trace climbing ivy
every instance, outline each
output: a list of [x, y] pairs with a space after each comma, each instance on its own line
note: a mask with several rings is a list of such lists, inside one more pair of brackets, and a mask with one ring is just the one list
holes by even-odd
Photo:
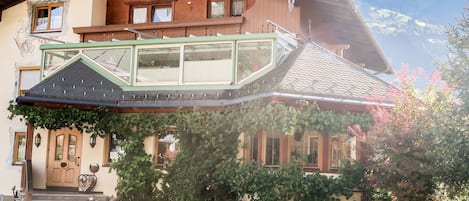
[[[251, 135], [263, 129], [273, 133], [292, 134], [294, 130], [300, 127], [326, 134], [335, 134], [346, 133], [347, 126], [359, 124], [364, 131], [372, 124], [372, 117], [367, 113], [343, 113], [319, 109], [314, 103], [299, 101], [294, 104], [268, 103], [260, 101], [254, 101], [226, 107], [222, 110], [211, 110], [204, 108], [181, 109], [173, 113], [137, 113], [121, 114], [102, 107], [91, 110], [82, 110], [71, 107], [55, 108], [10, 104], [11, 119], [18, 115], [36, 128], [58, 129], [64, 127], [76, 127], [80, 130], [101, 136], [111, 132], [123, 139], [120, 143], [125, 153], [111, 167], [116, 170], [119, 179], [116, 188], [120, 200], [169, 200], [173, 201], [194, 200], [238, 200], [244, 196], [248, 196], [253, 200], [332, 200], [339, 196], [350, 196], [360, 177], [351, 177], [349, 173], [335, 179], [317, 174], [305, 176], [299, 164], [291, 164], [277, 170], [260, 168], [253, 164], [244, 164], [237, 158], [238, 148], [242, 146], [238, 140], [240, 133]], [[151, 136], [165, 137], [164, 131], [169, 125], [177, 127], [175, 136], [179, 141], [181, 149], [165, 174], [153, 168], [152, 156], [144, 152], [144, 139]], [[360, 172], [356, 167], [353, 172]]]

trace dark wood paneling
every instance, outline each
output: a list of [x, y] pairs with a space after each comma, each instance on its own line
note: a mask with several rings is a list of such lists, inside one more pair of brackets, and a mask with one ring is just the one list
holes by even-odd
[[[175, 4], [174, 13], [175, 11], [174, 19], [175, 21], [179, 20], [198, 19], [206, 19], [207, 17], [207, 0], [177, 0]], [[190, 4], [188, 3], [191, 2]]]
[[110, 25], [115, 24], [127, 24], [129, 19], [129, 6], [130, 5], [126, 4], [127, 0], [108, 0], [107, 3], [106, 24]]

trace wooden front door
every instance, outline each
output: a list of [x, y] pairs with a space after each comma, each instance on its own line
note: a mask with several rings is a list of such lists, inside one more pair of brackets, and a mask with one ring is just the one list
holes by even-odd
[[80, 173], [82, 135], [79, 131], [75, 129], [64, 128], [55, 131], [51, 131], [49, 142], [48, 160], [47, 169], [47, 186], [60, 187], [78, 187], [78, 177]]

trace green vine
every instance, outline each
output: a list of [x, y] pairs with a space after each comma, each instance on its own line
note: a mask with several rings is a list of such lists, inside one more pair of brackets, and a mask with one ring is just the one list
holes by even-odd
[[[212, 111], [202, 111], [198, 108], [163, 114], [145, 113], [119, 114], [102, 107], [91, 110], [82, 110], [70, 107], [58, 108], [9, 104], [10, 118], [20, 116], [26, 123], [30, 123], [36, 128], [58, 129], [64, 127], [77, 127], [79, 130], [102, 136], [108, 133], [114, 133], [123, 139], [121, 144], [125, 154], [111, 166], [119, 177], [116, 189], [121, 200], [169, 200], [173, 201], [194, 200], [238, 200], [245, 195], [254, 200], [333, 200], [333, 196], [350, 196], [357, 178], [349, 178], [345, 175], [336, 179], [330, 178], [316, 174], [305, 177], [300, 166], [293, 164], [276, 171], [257, 167], [253, 164], [242, 164], [237, 157], [239, 144], [238, 139], [240, 133], [255, 134], [261, 129], [278, 133], [292, 134], [294, 130], [300, 127], [325, 134], [345, 134], [347, 126], [358, 124], [365, 130], [372, 124], [372, 117], [367, 113], [341, 113], [319, 109], [316, 105], [305, 101], [300, 101], [293, 105], [252, 101], [220, 110]], [[179, 141], [181, 150], [168, 169], [168, 174], [163, 174], [153, 168], [152, 156], [145, 153], [143, 142], [149, 136], [164, 137], [168, 125], [176, 126], [177, 130], [175, 136]]]

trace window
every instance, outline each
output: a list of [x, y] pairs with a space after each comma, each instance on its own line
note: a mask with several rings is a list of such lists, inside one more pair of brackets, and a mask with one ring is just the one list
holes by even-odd
[[143, 83], [177, 84], [179, 79], [180, 57], [181, 52], [180, 47], [164, 47], [162, 48], [152, 48], [138, 49], [137, 80], [135, 80], [139, 83], [145, 84]]
[[133, 24], [148, 23], [168, 22], [172, 21], [172, 8], [171, 4], [165, 3], [163, 4], [147, 4], [135, 5], [131, 6], [131, 20], [130, 20]]
[[241, 16], [244, 8], [244, 0], [231, 0], [231, 16]]
[[250, 153], [252, 161], [259, 161], [259, 152], [258, 145], [259, 147], [259, 142], [258, 138], [259, 139], [257, 135], [253, 135], [255, 136], [252, 136], [251, 141], [252, 139], [251, 144], [251, 153]]
[[244, 80], [256, 72], [257, 72], [268, 65], [272, 62], [272, 41], [256, 41], [254, 42], [239, 42], [238, 45], [237, 70], [237, 79], [239, 83]]
[[224, 17], [225, 13], [225, 4], [224, 0], [212, 0], [210, 1], [209, 12], [209, 18], [217, 18]]
[[15, 132], [15, 137], [13, 155], [13, 161], [12, 161], [14, 165], [21, 165], [23, 160], [25, 160], [26, 144], [26, 132]]
[[63, 3], [59, 3], [57, 4], [43, 4], [35, 5], [33, 8], [33, 13], [32, 28], [33, 32], [59, 31], [60, 31], [62, 27], [63, 15], [64, 4]]
[[350, 144], [350, 140], [349, 138], [348, 140], [346, 136], [337, 136], [331, 138], [331, 148], [330, 152], [331, 166], [332, 169], [336, 169], [342, 166], [342, 161], [346, 160], [350, 160], [351, 156], [349, 155], [351, 154], [350, 150], [351, 150]]
[[[161, 168], [167, 168], [167, 167], [172, 159], [173, 161], [179, 151], [178, 140], [177, 141], [172, 134], [169, 134], [165, 136], [166, 137], [160, 139], [156, 138], [155, 143], [155, 163], [156, 167]], [[174, 131], [171, 131], [167, 133], [170, 133]]]
[[313, 136], [315, 137], [309, 137], [308, 150], [307, 149], [306, 164], [309, 166], [318, 167], [319, 148], [319, 140], [317, 136]]
[[53, 51], [46, 51], [45, 53], [44, 60], [44, 64], [43, 77], [46, 77], [50, 75], [68, 61], [79, 53], [79, 51], [77, 50], [71, 50], [63, 51], [59, 50], [55, 50]]
[[290, 143], [291, 146], [290, 151], [290, 156], [291, 156], [290, 160], [295, 161], [303, 165], [305, 171], [316, 171], [322, 169], [322, 164], [323, 160], [322, 155], [324, 154], [323, 150], [322, 140], [324, 139], [318, 132], [304, 131], [303, 129], [299, 129], [293, 134], [292, 139]]
[[266, 140], [266, 146], [265, 161], [265, 165], [269, 166], [273, 166], [280, 165], [280, 137], [276, 136], [268, 136]]
[[40, 67], [38, 66], [31, 66], [29, 67], [20, 67], [19, 70], [18, 88], [18, 95], [21, 96], [25, 95], [25, 92], [38, 83], [39, 83], [40, 77]]
[[143, 23], [147, 23], [148, 9], [149, 8], [143, 7], [134, 7], [132, 10], [132, 23], [134, 24]]
[[112, 135], [106, 135], [105, 139], [104, 137], [105, 142], [105, 146], [104, 144], [105, 149], [105, 153], [103, 163], [103, 165], [109, 165], [109, 164], [118, 160], [120, 154], [124, 153], [122, 149], [119, 144], [119, 140], [123, 140], [120, 138], [115, 134], [110, 134]]
[[227, 83], [231, 82], [232, 78], [232, 43], [216, 43], [214, 44], [209, 44], [187, 45], [184, 48], [184, 63], [183, 82], [186, 83], [215, 82], [220, 82]]
[[113, 74], [118, 77], [130, 83], [131, 54], [131, 48], [109, 48], [107, 49], [95, 49], [83, 50], [83, 54], [84, 54], [101, 65], [103, 67], [108, 70]]
[[152, 21], [153, 23], [160, 22], [168, 22], [172, 21], [172, 10], [171, 6], [154, 6], [152, 12]]

